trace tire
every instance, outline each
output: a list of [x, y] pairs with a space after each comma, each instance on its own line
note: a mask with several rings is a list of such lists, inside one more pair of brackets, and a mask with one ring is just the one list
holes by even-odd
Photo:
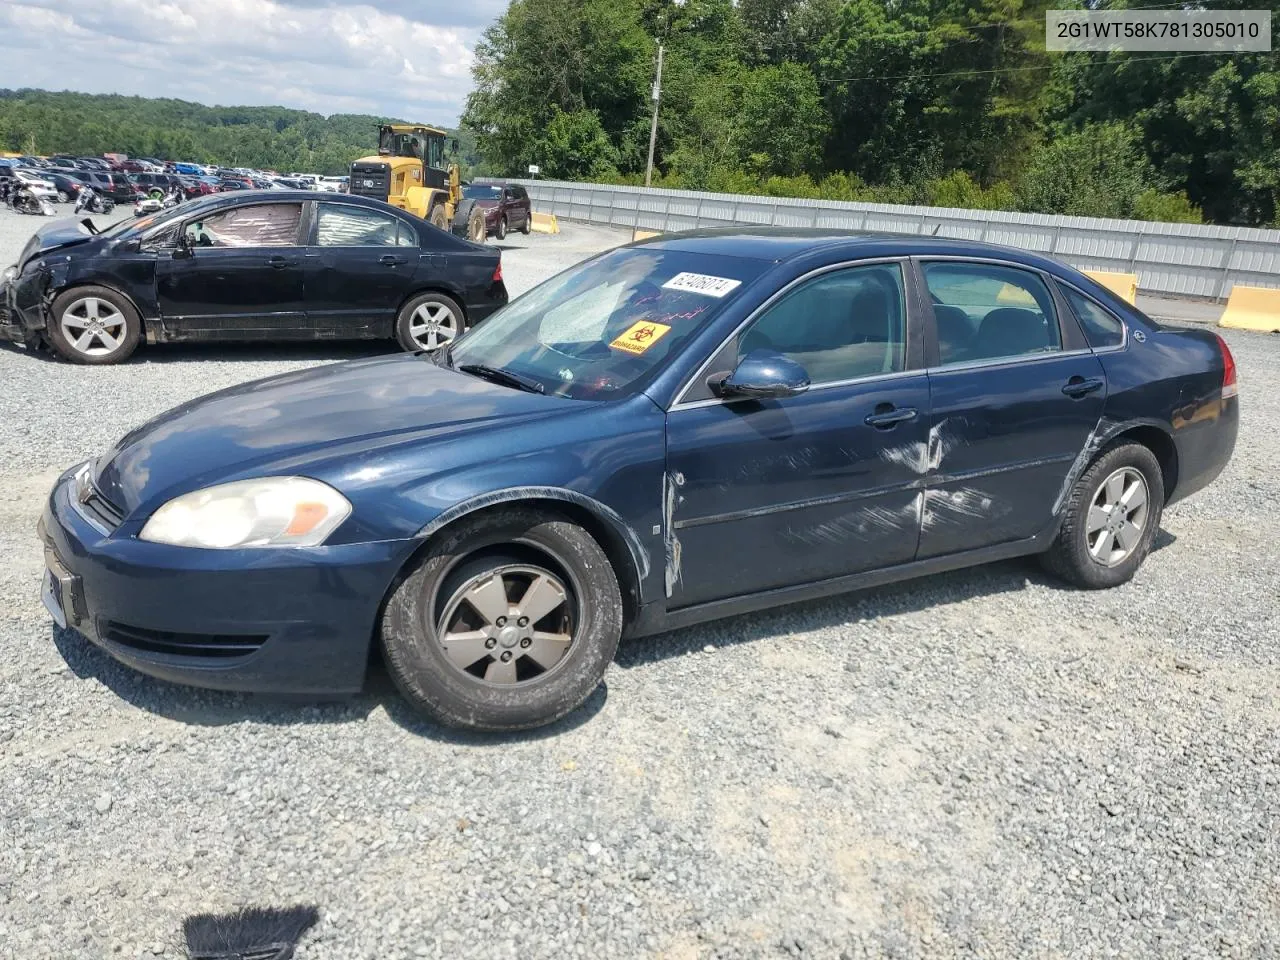
[[71, 199], [70, 195], [63, 191], [58, 191], [57, 198], [58, 202], [63, 203], [68, 203]]
[[[622, 600], [616, 576], [602, 548], [588, 532], [556, 515], [516, 506], [496, 509], [459, 522], [432, 544], [390, 596], [382, 620], [382, 646], [388, 671], [403, 696], [416, 708], [445, 725], [491, 731], [519, 730], [551, 723], [579, 707], [597, 687], [616, 652], [623, 625]], [[520, 615], [523, 602], [536, 582], [538, 597], [531, 601], [537, 611], [550, 610], [529, 624], [520, 619], [500, 627], [491, 612], [505, 607], [513, 618]], [[502, 586], [489, 615], [463, 598], [468, 595], [493, 597], [494, 582]], [[459, 638], [447, 653], [443, 638], [452, 635]], [[569, 637], [565, 645], [550, 638]], [[547, 660], [545, 669], [534, 656]]]
[[495, 238], [500, 241], [505, 239], [508, 231], [508, 222], [506, 216], [503, 216], [499, 221], [495, 233]]
[[89, 365], [101, 365], [119, 363], [131, 355], [139, 343], [142, 326], [140, 317], [127, 299], [110, 288], [98, 286], [82, 286], [66, 291], [54, 299], [49, 311], [50, 321], [44, 335], [56, 353], [71, 362]]
[[428, 291], [414, 297], [405, 303], [397, 316], [396, 337], [402, 349], [411, 352], [436, 349], [449, 343], [466, 329], [465, 312], [457, 301], [445, 294], [435, 291]]
[[[1052, 547], [1041, 558], [1047, 571], [1083, 589], [1101, 589], [1117, 586], [1131, 579], [1150, 551], [1159, 529], [1165, 495], [1162, 470], [1154, 454], [1144, 445], [1130, 441], [1122, 441], [1105, 448], [1077, 480], [1068, 499], [1061, 529]], [[1124, 529], [1137, 528], [1137, 533], [1129, 532], [1132, 542], [1126, 544]], [[1139, 507], [1135, 500], [1145, 495], [1145, 503]], [[1112, 522], [1121, 529], [1113, 533]], [[1122, 490], [1122, 498], [1111, 495]]]
[[452, 231], [455, 235], [476, 243], [484, 243], [486, 236], [484, 216], [483, 210], [477, 206], [474, 200], [464, 199], [457, 205], [452, 226]]
[[526, 211], [524, 220], [520, 228], [520, 232], [525, 235], [529, 235], [532, 231], [531, 211]]
[[431, 224], [439, 229], [444, 230], [448, 230], [444, 205], [442, 203], [436, 205], [429, 213], [428, 219]]

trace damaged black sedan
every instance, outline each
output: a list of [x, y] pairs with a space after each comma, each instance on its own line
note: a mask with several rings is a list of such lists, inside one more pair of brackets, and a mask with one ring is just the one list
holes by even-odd
[[498, 251], [452, 235], [387, 204], [363, 198], [325, 193], [275, 190], [215, 195], [98, 232], [91, 220], [61, 219], [38, 230], [0, 281], [0, 338], [38, 347], [47, 345], [67, 360], [85, 364], [114, 364], [129, 357], [140, 342], [291, 340], [393, 338], [407, 351], [436, 349], [507, 302]]
[[332, 365], [264, 380], [195, 400], [131, 432], [102, 457], [70, 468], [56, 485], [43, 516], [48, 610], [126, 663], [163, 678], [225, 689], [322, 693], [360, 689], [376, 642], [398, 687], [415, 706], [445, 722], [497, 730], [537, 725], [567, 713], [592, 694], [622, 638], [1003, 558], [1039, 554], [1054, 573], [1085, 589], [1128, 581], [1151, 550], [1164, 508], [1211, 483], [1232, 455], [1239, 418], [1235, 366], [1227, 346], [1210, 331], [1165, 329], [1072, 268], [1026, 252], [954, 241], [728, 231], [668, 236], [605, 253], [544, 283], [440, 351]]

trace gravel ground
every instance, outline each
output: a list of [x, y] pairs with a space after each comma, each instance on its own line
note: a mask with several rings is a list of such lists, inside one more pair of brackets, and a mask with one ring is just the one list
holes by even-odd
[[[1229, 332], [1242, 379], [1243, 428], [1233, 465], [1214, 487], [1168, 512], [1159, 547], [1131, 585], [1100, 594], [1064, 590], [1028, 563], [1007, 563], [686, 630], [627, 645], [589, 706], [558, 726], [530, 735], [479, 738], [444, 732], [410, 715], [378, 672], [364, 695], [328, 705], [206, 693], [147, 679], [117, 666], [74, 635], [54, 630], [37, 599], [42, 560], [33, 525], [54, 475], [160, 410], [224, 384], [370, 352], [382, 347], [154, 348], [123, 368], [84, 369], [0, 347], [0, 784], [0, 958], [179, 956], [182, 917], [240, 904], [318, 903], [324, 916], [300, 953], [303, 958], [818, 957], [1272, 957], [1280, 950], [1280, 726], [1276, 570], [1280, 565], [1280, 339]], [[514, 238], [503, 263], [513, 292], [617, 237], [574, 225], [560, 238]], [[37, 220], [0, 211], [0, 263], [9, 263]]]

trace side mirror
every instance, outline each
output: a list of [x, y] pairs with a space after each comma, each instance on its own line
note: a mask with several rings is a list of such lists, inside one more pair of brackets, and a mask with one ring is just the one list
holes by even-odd
[[780, 354], [769, 350], [757, 349], [743, 358], [728, 376], [714, 378], [709, 383], [712, 392], [721, 397], [730, 398], [736, 397], [759, 399], [780, 398], [798, 395], [808, 389], [810, 382], [809, 376], [801, 365]]
[[182, 259], [191, 257], [193, 254], [193, 247], [189, 236], [184, 229], [179, 230], [172, 255], [174, 259]]

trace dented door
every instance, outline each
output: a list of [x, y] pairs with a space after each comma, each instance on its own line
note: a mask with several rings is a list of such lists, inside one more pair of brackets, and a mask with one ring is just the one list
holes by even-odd
[[[929, 389], [926, 374], [917, 372], [820, 387], [789, 399], [702, 404], [675, 408], [668, 413], [668, 468], [667, 509], [669, 606], [675, 608], [909, 562], [916, 554], [928, 420]], [[866, 421], [888, 411], [915, 411], [913, 416], [877, 426]]]

